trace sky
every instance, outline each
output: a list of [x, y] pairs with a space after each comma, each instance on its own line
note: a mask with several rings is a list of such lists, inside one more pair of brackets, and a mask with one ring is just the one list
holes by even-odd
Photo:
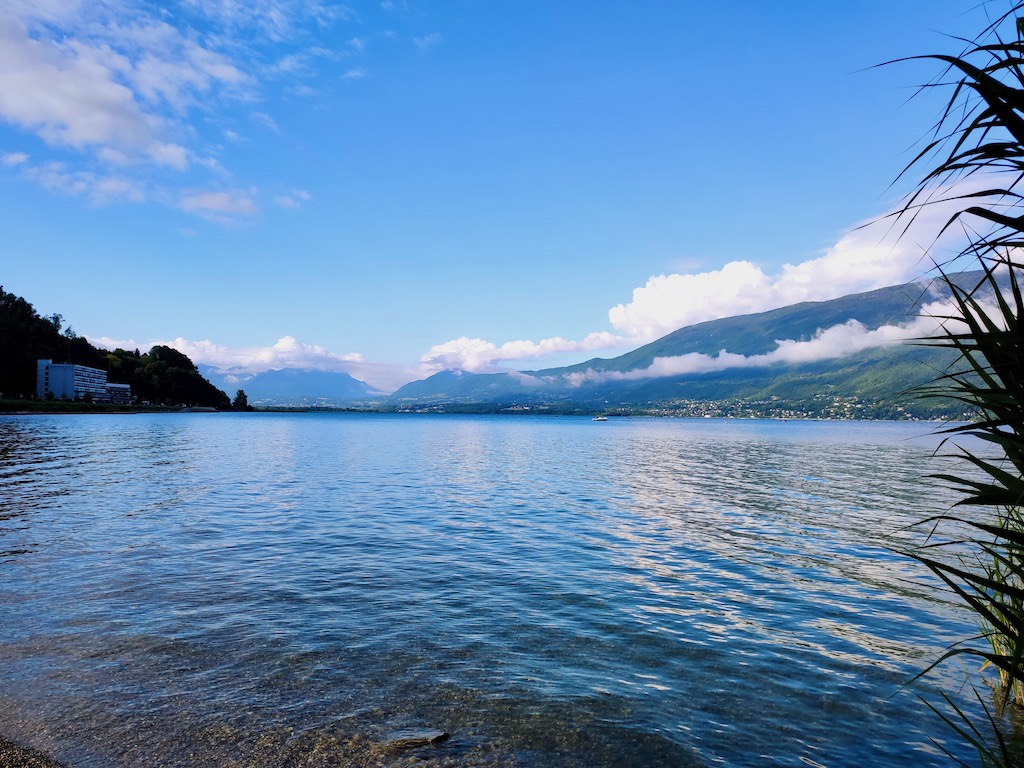
[[165, 343], [222, 372], [248, 374], [285, 366], [344, 371], [384, 391], [440, 370], [533, 370], [619, 354], [688, 324], [902, 283], [928, 271], [927, 247], [944, 220], [940, 210], [923, 217], [898, 241], [887, 219], [914, 177], [895, 181], [939, 116], [941, 95], [916, 91], [939, 70], [934, 62], [879, 63], [917, 54], [959, 52], [990, 16], [1008, 10], [1005, 0], [881, 0], [763, 2], [420, 0], [331, 2], [327, 0], [0, 0], [0, 285], [102, 346], [141, 349]]

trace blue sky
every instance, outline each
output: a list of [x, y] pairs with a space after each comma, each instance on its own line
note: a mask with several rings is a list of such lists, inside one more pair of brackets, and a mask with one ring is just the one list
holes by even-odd
[[[889, 186], [939, 113], [937, 97], [909, 98], [936, 68], [921, 62], [871, 69], [874, 64], [910, 54], [960, 51], [952, 35], [975, 35], [986, 15], [974, 0], [898, 0], [851, 2], [510, 2], [475, 0], [369, 2], [190, 0], [151, 3], [116, 0], [5, 0], [0, 6], [0, 284], [99, 343], [139, 346], [170, 342], [199, 362], [241, 374], [288, 366], [344, 370], [385, 390], [448, 366], [470, 370], [533, 369], [620, 353], [689, 323], [901, 282], [922, 273], [920, 248], [938, 217], [923, 220], [914, 236], [894, 246], [883, 227], [853, 228], [892, 209], [904, 188]], [[992, 1], [987, 13], [1005, 12], [1009, 3]]]

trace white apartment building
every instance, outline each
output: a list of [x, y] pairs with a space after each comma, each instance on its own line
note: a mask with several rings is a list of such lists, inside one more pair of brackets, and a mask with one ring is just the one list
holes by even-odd
[[40, 359], [37, 363], [37, 397], [44, 400], [49, 392], [57, 399], [64, 398], [71, 400], [78, 400], [90, 395], [94, 402], [104, 402], [131, 403], [130, 385], [108, 384], [106, 371], [85, 366], [68, 363], [54, 364], [52, 360]]

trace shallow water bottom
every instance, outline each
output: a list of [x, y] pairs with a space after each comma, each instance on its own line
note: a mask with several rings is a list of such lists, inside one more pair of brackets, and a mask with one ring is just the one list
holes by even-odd
[[[969, 760], [971, 748], [957, 743], [916, 695], [961, 690], [964, 674], [953, 668], [904, 687], [950, 643], [976, 630], [917, 565], [891, 550], [915, 540], [906, 525], [950, 504], [949, 495], [920, 479], [937, 469], [920, 425], [617, 420], [595, 425], [589, 419], [365, 416], [335, 414], [0, 418], [0, 732], [79, 768], [171, 766], [490, 765], [593, 767], [740, 765], [938, 766], [947, 764], [932, 738]], [[433, 744], [398, 746], [395, 737], [410, 730], [445, 730], [451, 737]]]

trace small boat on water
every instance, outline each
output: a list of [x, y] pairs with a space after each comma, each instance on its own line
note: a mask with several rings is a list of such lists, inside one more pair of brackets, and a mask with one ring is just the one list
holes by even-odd
[[606, 416], [596, 416], [592, 418], [592, 421], [608, 421], [608, 417]]

